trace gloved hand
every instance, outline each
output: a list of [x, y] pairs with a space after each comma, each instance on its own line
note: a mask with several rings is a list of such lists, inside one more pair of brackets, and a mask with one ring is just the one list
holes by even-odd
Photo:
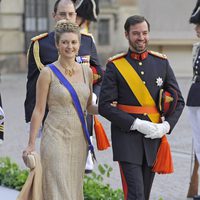
[[156, 126], [155, 128], [154, 123], [144, 120], [141, 120], [138, 118], [137, 117], [130, 129], [131, 130], [136, 130], [143, 134], [148, 135], [153, 134], [156, 130]]
[[94, 93], [92, 93], [92, 103], [93, 105], [97, 104], [97, 95]]
[[144, 137], [146, 138], [150, 138], [152, 139], [161, 138], [167, 133], [170, 131], [170, 126], [168, 122], [166, 121], [164, 121], [164, 122], [156, 124], [155, 122], [154, 125], [155, 129], [156, 127], [156, 131], [152, 133], [152, 132]]

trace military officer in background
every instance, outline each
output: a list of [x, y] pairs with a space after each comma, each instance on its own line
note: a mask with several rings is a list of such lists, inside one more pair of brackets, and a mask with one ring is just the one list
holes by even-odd
[[[125, 23], [125, 36], [129, 43], [129, 49], [127, 53], [123, 53], [110, 58], [107, 64], [101, 88], [99, 100], [99, 113], [111, 122], [111, 133], [113, 153], [113, 160], [119, 162], [120, 170], [121, 174], [125, 200], [148, 200], [149, 198], [152, 185], [155, 173], [152, 169], [162, 137], [166, 134], [171, 133], [181, 114], [184, 106], [184, 101], [174, 74], [165, 55], [147, 50], [148, 48], [150, 26], [147, 20], [142, 16], [135, 15], [128, 18]], [[157, 108], [158, 104], [158, 99], [161, 89], [168, 90], [170, 88], [177, 92], [177, 101], [173, 113], [166, 115], [162, 122]], [[116, 100], [117, 106], [111, 106]]]
[[[192, 197], [198, 194], [198, 173], [200, 158], [200, 42], [193, 44], [193, 50], [192, 54], [193, 58], [193, 66], [192, 64], [193, 74], [192, 83], [190, 88], [189, 91], [186, 104], [188, 107], [189, 115], [189, 119], [191, 126], [192, 130], [193, 142], [195, 157], [194, 167], [193, 170], [191, 178], [190, 185], [188, 192], [188, 197]], [[194, 24], [197, 37], [200, 38], [200, 0], [198, 0], [190, 18], [190, 23]], [[200, 196], [196, 196], [197, 200], [198, 198], [199, 200]]]
[[[87, 35], [93, 38], [92, 34], [89, 31], [89, 27], [91, 23], [91, 22], [95, 22], [97, 21], [97, 17], [99, 13], [99, 4], [98, 0], [77, 0], [76, 3], [76, 11], [77, 15], [76, 20], [77, 24], [80, 26], [82, 35]], [[95, 81], [98, 80], [98, 75], [102, 73], [97, 71], [102, 68], [99, 68], [95, 67], [96, 65], [100, 66], [99, 61], [94, 59], [90, 59], [91, 55], [93, 55], [93, 52], [96, 52], [95, 47], [94, 45], [90, 50], [92, 51], [88, 52], [84, 48], [80, 48], [79, 54], [80, 53], [87, 61], [87, 57], [90, 61], [89, 64], [93, 72], [94, 76], [93, 87], [93, 91], [96, 95], [98, 97], [100, 92], [101, 82]], [[87, 159], [85, 173], [89, 173], [93, 170], [94, 166], [93, 160], [90, 152], [89, 151]], [[88, 114], [87, 117], [87, 124], [90, 135], [91, 140], [92, 142], [93, 128], [93, 116]]]
[[[31, 118], [33, 110], [35, 105], [36, 95], [36, 83], [41, 69], [46, 65], [55, 61], [58, 57], [58, 53], [56, 47], [55, 48], [54, 31], [49, 33], [45, 33], [40, 35], [33, 38], [28, 52], [28, 70], [26, 90], [26, 97], [24, 105], [25, 107], [25, 119], [27, 123], [30, 123]], [[96, 70], [94, 73], [94, 80], [97, 85], [102, 81], [102, 75], [103, 75], [101, 67], [98, 60], [96, 48], [91, 35], [87, 34], [81, 34], [81, 43], [79, 55], [77, 57], [77, 61], [85, 63], [85, 62], [89, 62], [91, 66], [93, 66]], [[75, 8], [74, 1], [70, 0], [57, 0], [54, 6], [53, 17], [55, 21], [61, 20], [62, 19], [66, 19], [75, 23], [76, 19], [76, 13]]]
[[[4, 113], [2, 108], [2, 104], [1, 95], [0, 93], [0, 144], [3, 142], [4, 138], [4, 120], [5, 118]], [[0, 4], [1, 2], [1, 0], [0, 0]]]

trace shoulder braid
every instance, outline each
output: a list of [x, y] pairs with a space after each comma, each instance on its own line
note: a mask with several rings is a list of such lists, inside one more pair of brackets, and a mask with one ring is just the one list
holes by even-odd
[[148, 53], [155, 56], [163, 59], [167, 59], [167, 56], [164, 54], [158, 53], [160, 52], [150, 51], [149, 49]]

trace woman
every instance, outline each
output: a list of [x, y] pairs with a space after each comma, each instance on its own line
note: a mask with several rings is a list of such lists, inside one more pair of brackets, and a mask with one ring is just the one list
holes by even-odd
[[[35, 149], [35, 144], [36, 136], [44, 115], [46, 103], [48, 104], [49, 112], [44, 124], [43, 133], [41, 143], [41, 159], [43, 171], [43, 190], [44, 200], [83, 200], [83, 181], [86, 159], [88, 150], [88, 146], [82, 127], [81, 123], [69, 92], [60, 82], [56, 75], [51, 70], [49, 67], [45, 67], [41, 72], [38, 79], [36, 93], [36, 105], [31, 119], [30, 134], [28, 145], [23, 154], [24, 158]], [[64, 20], [57, 22], [55, 30], [55, 41], [59, 54], [58, 60], [53, 63], [56, 67], [72, 85], [78, 95], [81, 106], [84, 112], [88, 111], [93, 114], [97, 114], [97, 106], [92, 104], [92, 86], [93, 78], [91, 69], [75, 62], [75, 58], [78, 53], [80, 45], [80, 33], [78, 25]]]

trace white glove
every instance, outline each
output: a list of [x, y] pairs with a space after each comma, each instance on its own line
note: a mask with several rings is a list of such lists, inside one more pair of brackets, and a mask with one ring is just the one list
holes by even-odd
[[92, 95], [92, 103], [93, 105], [97, 104], [97, 96], [94, 92]]
[[145, 136], [145, 138], [150, 138], [152, 139], [161, 138], [167, 133], [170, 131], [170, 126], [168, 122], [166, 121], [164, 121], [164, 122], [156, 124], [155, 122], [154, 125], [155, 129], [156, 127], [156, 131]]
[[137, 117], [130, 129], [131, 130], [136, 130], [143, 134], [147, 135], [152, 134], [156, 131], [156, 126], [155, 128], [154, 123], [144, 120], [141, 120], [138, 118]]

